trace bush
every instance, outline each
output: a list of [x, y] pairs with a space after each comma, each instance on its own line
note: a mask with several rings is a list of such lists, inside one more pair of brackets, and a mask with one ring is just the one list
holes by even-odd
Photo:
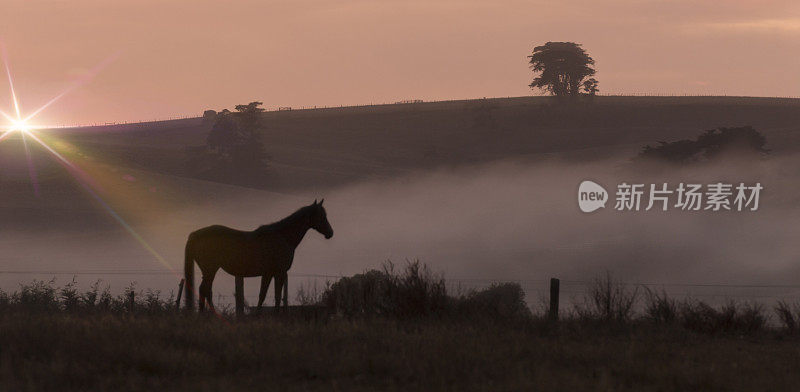
[[686, 301], [680, 305], [680, 321], [683, 327], [690, 330], [709, 334], [728, 333], [734, 333], [749, 334], [763, 330], [767, 323], [767, 319], [762, 305], [746, 303], [742, 304], [732, 301], [716, 309], [701, 301], [696, 302]]
[[87, 308], [91, 308], [95, 307], [98, 303], [99, 295], [99, 287], [101, 282], [102, 281], [98, 280], [91, 285], [89, 290], [80, 295], [80, 301], [82, 305]]
[[459, 315], [476, 318], [488, 318], [494, 320], [521, 320], [530, 319], [532, 315], [524, 299], [525, 295], [521, 286], [517, 283], [495, 283], [483, 290], [473, 292], [459, 299], [456, 306], [456, 311]]
[[800, 329], [800, 306], [796, 303], [791, 305], [784, 301], [779, 301], [775, 308], [778, 318], [788, 333], [797, 333]]
[[[298, 289], [296, 296], [296, 301], [299, 305], [304, 306], [317, 306], [322, 302], [323, 298], [323, 292], [319, 291], [315, 282], [312, 286], [306, 287], [305, 285], [301, 284]], [[326, 290], [331, 286], [327, 285]]]
[[[111, 296], [108, 285], [101, 293], [99, 280], [90, 286], [88, 290], [82, 293], [78, 291], [75, 278], [61, 288], [55, 286], [55, 280], [46, 281], [34, 280], [28, 284], [20, 284], [20, 290], [10, 295], [0, 290], [0, 309], [15, 309], [29, 311], [44, 311], [51, 312], [62, 311], [70, 313], [89, 312], [113, 312], [117, 313], [130, 312], [146, 312], [150, 313], [171, 311], [175, 309], [173, 295], [166, 299], [161, 299], [159, 291], [148, 290], [144, 293], [135, 291], [135, 284], [131, 284], [123, 293], [116, 297]], [[131, 292], [135, 293], [133, 308], [131, 305], [129, 296]]]
[[750, 126], [722, 128], [707, 130], [694, 140], [685, 139], [672, 142], [659, 141], [657, 146], [646, 145], [636, 159], [660, 161], [672, 163], [689, 163], [703, 159], [708, 160], [716, 158], [728, 151], [747, 152], [760, 155], [768, 153], [769, 150], [765, 149], [766, 139], [763, 135]]
[[634, 307], [639, 297], [638, 287], [631, 290], [628, 285], [622, 282], [616, 281], [612, 278], [611, 274], [607, 272], [605, 276], [595, 279], [593, 284], [588, 290], [588, 294], [584, 297], [582, 302], [575, 305], [574, 311], [580, 319], [589, 320], [624, 322], [630, 321], [634, 314]]
[[348, 317], [361, 316], [386, 316], [399, 318], [442, 317], [504, 321], [530, 319], [531, 314], [524, 299], [524, 292], [519, 284], [515, 283], [494, 284], [485, 289], [471, 292], [467, 295], [452, 297], [447, 294], [444, 279], [430, 272], [427, 266], [417, 261], [407, 263], [406, 267], [400, 272], [395, 271], [395, 266], [390, 262], [385, 263], [382, 271], [373, 270], [350, 277], [344, 277], [327, 288], [322, 295], [322, 303], [331, 311]]
[[447, 308], [448, 302], [444, 281], [441, 277], [434, 276], [426, 266], [418, 261], [408, 263], [402, 272], [395, 272], [392, 262], [385, 262], [382, 271], [373, 270], [350, 277], [344, 277], [327, 288], [322, 295], [322, 303], [332, 311], [350, 317], [358, 315], [382, 315], [398, 317], [417, 317], [443, 314]]
[[64, 286], [59, 290], [59, 294], [61, 305], [64, 310], [71, 311], [77, 310], [81, 304], [80, 301], [80, 296], [77, 291], [75, 278], [73, 277], [72, 281]]
[[[297, 301], [306, 306], [328, 308], [318, 314], [334, 313], [347, 317], [383, 317], [403, 320], [426, 318], [448, 319], [453, 321], [514, 323], [519, 321], [535, 327], [539, 315], [534, 317], [527, 305], [522, 287], [516, 283], [495, 283], [484, 289], [453, 296], [447, 294], [444, 279], [433, 273], [422, 263], [414, 260], [398, 271], [391, 262], [386, 262], [381, 270], [373, 270], [350, 277], [345, 277], [327, 286], [321, 293], [315, 288], [300, 288]], [[613, 279], [609, 272], [594, 281], [581, 302], [575, 304], [572, 320], [565, 320], [567, 324], [593, 333], [598, 326], [608, 325], [613, 328], [639, 325], [640, 320], [705, 334], [755, 334], [768, 329], [769, 316], [762, 305], [731, 301], [717, 308], [701, 301], [672, 299], [663, 291], [659, 292], [644, 288], [643, 307], [639, 308], [639, 288]], [[111, 296], [108, 286], [101, 290], [101, 282], [97, 281], [84, 292], [79, 292], [74, 279], [62, 287], [56, 287], [53, 281], [35, 281], [20, 285], [20, 290], [10, 294], [0, 290], [0, 311], [34, 311], [74, 313], [151, 314], [176, 313], [174, 294], [164, 299], [159, 291], [137, 291], [134, 283], [117, 296]], [[781, 301], [773, 308], [785, 331], [792, 334], [800, 331], [800, 304], [791, 304]], [[135, 303], [131, 304], [129, 294], [134, 293]], [[541, 324], [548, 326], [545, 330], [549, 331], [550, 322]]]
[[668, 295], [663, 291], [660, 293], [645, 287], [646, 292], [645, 299], [645, 317], [651, 321], [658, 323], [672, 324], [676, 320], [677, 316], [677, 305], [675, 300], [668, 297]]
[[0, 290], [0, 310], [1, 310], [8, 307], [11, 301], [11, 299], [7, 293], [1, 289]]
[[56, 294], [56, 290], [53, 286], [55, 279], [48, 282], [37, 280], [33, 280], [31, 284], [25, 285], [20, 285], [20, 291], [16, 292], [12, 295], [12, 303], [25, 307], [31, 310], [58, 310], [59, 304]]

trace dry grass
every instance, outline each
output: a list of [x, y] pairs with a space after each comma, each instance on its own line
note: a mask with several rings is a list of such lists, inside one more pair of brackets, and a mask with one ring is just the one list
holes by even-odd
[[[266, 389], [311, 390], [524, 390], [705, 391], [794, 390], [800, 381], [800, 354], [796, 329], [766, 327], [766, 309], [736, 302], [716, 309], [700, 302], [678, 301], [648, 291], [644, 297], [645, 314], [634, 312], [638, 292], [606, 275], [587, 293], [587, 309], [554, 325], [540, 314], [516, 314], [521, 297], [518, 285], [499, 285], [457, 297], [445, 297], [446, 314], [420, 313], [415, 317], [399, 316], [417, 309], [429, 309], [430, 300], [417, 302], [400, 299], [395, 291], [393, 301], [402, 301], [401, 313], [348, 315], [306, 318], [300, 314], [268, 314], [235, 320], [230, 314], [216, 315], [175, 311], [173, 299], [136, 290], [138, 301], [131, 307], [126, 293], [115, 298], [97, 284], [84, 294], [76, 291], [71, 283], [58, 289], [48, 282], [34, 282], [11, 294], [0, 292], [0, 390], [243, 390]], [[387, 281], [417, 300], [437, 291], [439, 278], [413, 262], [397, 273], [385, 268], [383, 276], [367, 281], [355, 278], [308, 295], [310, 303], [336, 291], [340, 299], [363, 294]], [[789, 312], [797, 323], [796, 305], [781, 303], [778, 308]], [[374, 304], [375, 298], [367, 298], [365, 304]]]
[[287, 318], [261, 318], [229, 323], [210, 315], [97, 313], [87, 314], [11, 311], [0, 316], [0, 390], [248, 390], [259, 389], [326, 390], [670, 390], [690, 391], [729, 390], [792, 390], [800, 380], [800, 358], [796, 340], [786, 341], [767, 336], [749, 339], [688, 333], [679, 329], [663, 329], [643, 326], [627, 332], [609, 332], [566, 321], [557, 331], [541, 321], [528, 326], [478, 325], [465, 321], [418, 320], [411, 322], [384, 319], [334, 320], [313, 323]]

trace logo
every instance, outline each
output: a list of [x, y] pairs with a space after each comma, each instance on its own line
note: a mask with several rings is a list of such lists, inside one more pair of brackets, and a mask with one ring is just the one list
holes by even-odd
[[[639, 184], [623, 182], [617, 185], [613, 210], [619, 211], [645, 211], [656, 210], [667, 211], [671, 208], [687, 211], [708, 211], [712, 212], [735, 211], [758, 211], [760, 203], [760, 193], [765, 187], [759, 182], [752, 185], [744, 183], [735, 184], [718, 182], [709, 184], [689, 183], [680, 183], [676, 186], [672, 186], [668, 183], [652, 184]], [[605, 208], [609, 197], [608, 192], [599, 184], [586, 180], [579, 185], [578, 194], [578, 201], [581, 211], [589, 213], [601, 208]]]
[[608, 192], [600, 185], [592, 181], [586, 180], [581, 183], [578, 190], [578, 203], [581, 210], [586, 213], [592, 212], [600, 208], [605, 208], [606, 203], [608, 200]]

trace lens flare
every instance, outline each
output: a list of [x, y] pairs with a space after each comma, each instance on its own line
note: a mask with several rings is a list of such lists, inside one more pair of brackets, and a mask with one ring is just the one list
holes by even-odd
[[32, 132], [28, 132], [27, 135], [55, 157], [58, 162], [62, 164], [73, 176], [81, 186], [92, 198], [96, 200], [101, 207], [129, 233], [132, 237], [160, 263], [172, 271], [175, 272], [171, 265], [151, 246], [146, 242], [144, 238], [115, 211], [95, 190], [91, 184], [92, 182], [89, 176], [76, 165], [46, 143]]
[[39, 186], [37, 173], [27, 141], [26, 134], [32, 136], [28, 131], [24, 131], [20, 128], [20, 132], [22, 132], [22, 138], [28, 167], [29, 175], [34, 192], [35, 198], [40, 198]]
[[13, 102], [17, 120], [21, 122], [21, 117], [19, 104], [16, 95], [11, 74], [7, 53], [5, 45], [1, 45], [0, 49], [2, 52], [3, 61], [5, 66], [7, 76], [11, 92]]
[[15, 130], [20, 132], [24, 134], [28, 132], [33, 129], [33, 127], [25, 122], [26, 121], [14, 121], [11, 127], [11, 130]]
[[27, 160], [29, 174], [34, 191], [37, 197], [39, 196], [39, 186], [36, 169], [34, 165], [28, 139], [33, 140], [59, 162], [77, 181], [80, 186], [149, 253], [160, 263], [165, 266], [177, 276], [179, 275], [174, 269], [120, 214], [111, 207], [98, 192], [102, 191], [92, 177], [46, 142], [36, 135], [35, 131], [49, 127], [31, 124], [29, 121], [45, 109], [73, 90], [87, 82], [117, 57], [118, 53], [110, 57], [91, 69], [87, 75], [77, 80], [66, 89], [26, 116], [22, 114], [14, 86], [5, 46], [0, 43], [0, 51], [2, 55], [11, 92], [11, 96], [14, 107], [14, 116], [0, 109], [0, 115], [7, 120], [8, 124], [0, 127], [0, 141], [6, 140], [14, 132], [20, 133]]

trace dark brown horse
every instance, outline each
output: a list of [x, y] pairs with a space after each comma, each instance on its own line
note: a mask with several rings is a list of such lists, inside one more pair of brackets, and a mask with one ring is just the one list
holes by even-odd
[[[202, 279], [199, 289], [200, 300], [198, 305], [202, 311], [207, 300], [213, 310], [211, 286], [214, 278], [220, 268], [237, 278], [238, 287], [241, 278], [261, 276], [262, 281], [258, 307], [261, 307], [271, 278], [275, 277], [275, 306], [277, 310], [281, 300], [281, 290], [286, 287], [287, 273], [292, 264], [295, 250], [309, 229], [314, 229], [329, 239], [334, 235], [323, 206], [324, 199], [318, 203], [315, 199], [313, 204], [301, 208], [289, 216], [275, 223], [261, 226], [253, 231], [241, 231], [219, 225], [209, 226], [190, 233], [186, 244], [185, 256], [186, 304], [188, 308], [193, 308], [194, 262], [197, 263], [202, 273]], [[237, 309], [241, 308], [243, 300], [241, 294], [237, 292]]]

